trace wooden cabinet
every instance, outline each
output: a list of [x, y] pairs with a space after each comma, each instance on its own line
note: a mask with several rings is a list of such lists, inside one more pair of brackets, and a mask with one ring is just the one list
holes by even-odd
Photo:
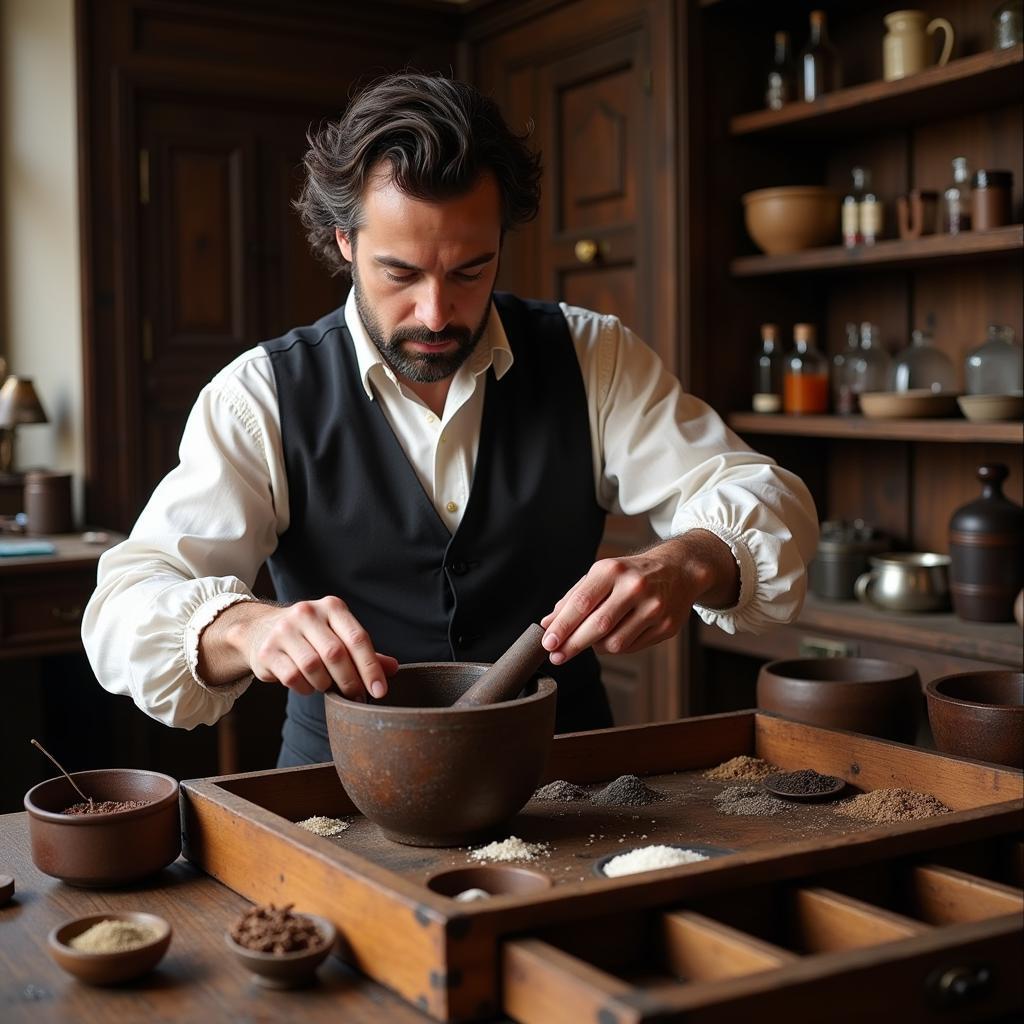
[[[514, 130], [533, 124], [531, 143], [541, 150], [544, 168], [542, 203], [538, 220], [507, 237], [498, 285], [526, 296], [556, 300], [616, 315], [653, 347], [671, 370], [678, 370], [676, 266], [674, 219], [677, 202], [675, 139], [675, 12], [672, 4], [658, 0], [581, 0], [521, 7], [518, 17], [510, 5], [495, 4], [467, 22], [467, 75], [498, 102]], [[635, 655], [602, 658], [602, 670], [617, 725], [677, 717], [687, 706], [681, 674], [682, 642], [673, 640]], [[604, 557], [629, 553], [653, 538], [645, 519], [610, 518], [600, 553]]]

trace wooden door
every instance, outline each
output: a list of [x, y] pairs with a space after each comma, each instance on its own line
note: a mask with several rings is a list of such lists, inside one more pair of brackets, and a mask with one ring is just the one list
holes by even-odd
[[[472, 62], [479, 85], [497, 99], [513, 128], [534, 122], [534, 139], [543, 156], [544, 174], [541, 210], [536, 222], [508, 239], [499, 284], [510, 290], [616, 315], [649, 343], [673, 371], [679, 364], [675, 331], [674, 250], [671, 239], [675, 205], [671, 131], [664, 133], [674, 105], [670, 55], [663, 48], [672, 35], [671, 9], [663, 3], [635, 0], [613, 3], [593, 0], [564, 6], [523, 26], [503, 27], [489, 36], [485, 25], [476, 29]], [[685, 709], [679, 638], [638, 654], [601, 658], [603, 677], [619, 725], [676, 717]], [[645, 518], [610, 517], [599, 553], [600, 558], [626, 554], [654, 539]]]

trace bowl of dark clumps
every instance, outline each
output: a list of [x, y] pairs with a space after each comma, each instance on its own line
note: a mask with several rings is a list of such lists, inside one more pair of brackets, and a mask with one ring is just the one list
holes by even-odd
[[77, 918], [54, 928], [48, 936], [47, 947], [52, 958], [65, 970], [83, 982], [96, 985], [109, 985], [131, 980], [152, 970], [168, 950], [172, 934], [170, 925], [160, 916], [138, 912], [108, 912]]
[[907, 743], [914, 741], [923, 711], [921, 684], [917, 671], [908, 665], [876, 659], [851, 657], [799, 658], [770, 662], [761, 668], [757, 682], [757, 707], [812, 725], [855, 732]]
[[1024, 768], [1024, 672], [990, 670], [955, 674], [935, 679], [926, 686], [926, 694], [929, 721], [937, 748], [942, 752], [1018, 768]]
[[228, 948], [238, 961], [252, 973], [259, 984], [269, 988], [285, 989], [301, 987], [313, 983], [318, 968], [334, 948], [338, 933], [332, 922], [318, 915], [293, 912], [291, 905], [279, 908], [272, 905], [251, 907], [229, 929], [225, 937]]
[[382, 700], [352, 701], [332, 692], [325, 695], [326, 722], [334, 763], [343, 787], [359, 811], [391, 839], [405, 844], [438, 847], [467, 845], [489, 838], [528, 802], [542, 777], [554, 734], [556, 683], [550, 678], [533, 679], [518, 698], [497, 704], [459, 708], [450, 706], [490, 666], [470, 663], [414, 663], [401, 666], [388, 682], [389, 692]]
[[44, 873], [76, 886], [97, 887], [123, 884], [150, 876], [174, 861], [181, 851], [181, 836], [177, 780], [157, 772], [132, 769], [107, 769], [74, 773], [72, 778], [93, 804], [85, 803], [64, 776], [49, 779], [31, 788], [23, 799], [28, 818], [33, 863]]

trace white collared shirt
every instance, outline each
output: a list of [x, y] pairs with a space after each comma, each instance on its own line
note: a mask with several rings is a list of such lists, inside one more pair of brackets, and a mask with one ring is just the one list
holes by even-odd
[[[289, 501], [275, 380], [269, 354], [258, 346], [240, 355], [202, 390], [188, 418], [179, 450], [180, 462], [157, 487], [127, 540], [101, 555], [97, 586], [83, 617], [82, 637], [96, 677], [109, 692], [129, 695], [143, 711], [166, 724], [188, 728], [217, 721], [252, 681], [252, 675], [225, 686], [206, 686], [197, 674], [200, 633], [225, 607], [248, 598], [257, 573], [289, 526]], [[684, 392], [653, 351], [615, 318], [562, 304], [586, 389], [596, 498], [610, 514], [646, 514], [658, 536], [667, 538], [697, 527], [712, 532], [729, 545], [740, 568], [741, 590], [736, 606], [723, 610], [695, 608], [703, 620], [730, 632], [753, 631], [793, 621], [805, 595], [805, 569], [817, 542], [817, 514], [801, 480], [743, 444], [705, 403]], [[455, 374], [440, 419], [398, 379], [367, 336], [350, 293], [345, 312], [367, 401], [377, 401], [448, 530], [457, 530], [472, 484], [486, 387], [498, 387], [514, 358], [494, 306], [477, 349]]]

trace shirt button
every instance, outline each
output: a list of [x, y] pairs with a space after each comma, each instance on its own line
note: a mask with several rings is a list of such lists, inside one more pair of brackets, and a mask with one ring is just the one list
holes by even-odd
[[458, 511], [458, 506], [454, 501], [449, 501], [446, 506], [447, 511], [450, 513], [454, 513]]
[[452, 572], [458, 575], [464, 575], [468, 570], [468, 566], [466, 562], [461, 560], [455, 560], [450, 567]]
[[425, 418], [428, 424], [434, 424], [437, 420], [436, 416], [432, 413], [428, 413]]

